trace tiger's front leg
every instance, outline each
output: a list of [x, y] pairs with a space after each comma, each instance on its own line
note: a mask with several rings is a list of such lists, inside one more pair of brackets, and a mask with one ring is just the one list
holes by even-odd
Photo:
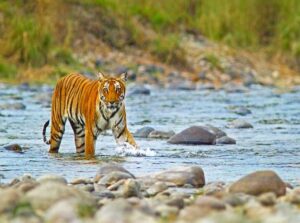
[[88, 158], [92, 158], [94, 156], [95, 152], [96, 137], [91, 129], [87, 128], [85, 130], [85, 157]]
[[127, 142], [135, 148], [137, 149], [137, 145], [132, 135], [127, 128], [126, 124], [123, 128], [120, 128], [117, 126], [112, 129], [115, 139], [118, 144], [123, 144], [121, 143]]

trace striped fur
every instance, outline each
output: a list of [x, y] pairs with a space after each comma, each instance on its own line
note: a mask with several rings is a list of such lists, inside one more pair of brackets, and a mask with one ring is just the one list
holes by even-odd
[[85, 152], [86, 157], [94, 156], [95, 152], [95, 143], [98, 136], [101, 132], [107, 129], [111, 129], [118, 144], [119, 143], [127, 142], [136, 148], [136, 144], [132, 135], [127, 129], [125, 105], [124, 103], [125, 91], [125, 83], [127, 74], [125, 73], [118, 78], [106, 77], [101, 73], [98, 80], [91, 80], [79, 74], [71, 74], [60, 79], [55, 88], [52, 98], [51, 127], [51, 137], [48, 142], [45, 135], [49, 121], [46, 122], [43, 129], [43, 136], [45, 144], [50, 144], [50, 153], [57, 153], [59, 149], [65, 128], [65, 124], [68, 119], [74, 132], [76, 149], [77, 153]]

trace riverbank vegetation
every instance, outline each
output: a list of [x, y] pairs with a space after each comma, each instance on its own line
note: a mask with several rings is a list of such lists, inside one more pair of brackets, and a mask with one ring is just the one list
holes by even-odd
[[[274, 61], [283, 64], [296, 71], [300, 71], [300, 2], [296, 0], [271, 0], [267, 1], [253, 0], [234, 0], [230, 1], [214, 0], [179, 0], [175, 1], [167, 0], [163, 1], [155, 0], [61, 0], [36, 0], [32, 1], [13, 0], [0, 2], [0, 79], [15, 79], [20, 76], [24, 78], [29, 75], [34, 75], [46, 77], [56, 77], [72, 70], [79, 70], [83, 65], [76, 55], [97, 49], [101, 51], [104, 45], [109, 49], [116, 50], [127, 53], [131, 53], [132, 49], [141, 51], [158, 59], [162, 63], [174, 65], [179, 69], [186, 69], [190, 67], [185, 56], [185, 45], [181, 41], [183, 35], [192, 35], [197, 38], [205, 38], [231, 47], [238, 51], [243, 50], [262, 53], [267, 61]], [[41, 69], [45, 74], [36, 72]]]

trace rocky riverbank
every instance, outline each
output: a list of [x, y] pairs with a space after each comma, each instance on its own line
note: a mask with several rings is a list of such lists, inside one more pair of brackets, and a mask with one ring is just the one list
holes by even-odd
[[222, 182], [205, 182], [205, 174], [200, 166], [189, 166], [179, 167], [141, 177], [137, 177], [132, 173], [119, 165], [112, 163], [101, 166], [94, 178], [88, 179], [79, 177], [68, 182], [64, 177], [53, 175], [45, 175], [35, 178], [28, 175], [16, 178], [9, 183], [2, 183], [0, 191], [1, 202], [0, 207], [0, 222], [54, 222], [99, 222], [103, 223], [122, 222], [175, 222], [179, 223], [192, 222], [218, 222], [222, 223], [257, 222], [281, 222], [298, 223], [300, 219], [300, 188], [292, 186], [285, 182], [273, 171], [258, 171], [250, 174], [230, 184]]

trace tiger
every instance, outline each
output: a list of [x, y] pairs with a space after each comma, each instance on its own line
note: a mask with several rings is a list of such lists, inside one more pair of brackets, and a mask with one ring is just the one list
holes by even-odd
[[138, 147], [132, 135], [128, 129], [126, 119], [125, 100], [127, 72], [121, 74], [117, 77], [106, 75], [100, 72], [96, 80], [90, 79], [80, 74], [70, 74], [58, 80], [52, 96], [51, 121], [51, 136], [48, 141], [46, 137], [46, 130], [49, 125], [50, 119], [45, 123], [42, 132], [44, 142], [50, 146], [49, 153], [58, 153], [65, 129], [66, 120], [68, 120], [74, 133], [75, 144], [77, 153], [85, 153], [85, 157], [89, 158], [95, 156], [95, 146], [97, 138], [101, 132], [111, 129], [117, 144], [128, 143], [137, 149]]

